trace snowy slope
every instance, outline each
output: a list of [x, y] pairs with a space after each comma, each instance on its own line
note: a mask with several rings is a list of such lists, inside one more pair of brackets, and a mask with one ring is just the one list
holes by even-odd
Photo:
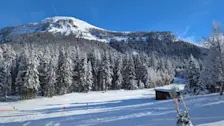
[[[28, 126], [90, 126], [94, 125], [101, 126], [125, 126], [123, 125], [132, 126], [175, 126], [175, 121], [176, 113], [173, 100], [155, 101], [155, 94], [153, 89], [146, 89], [144, 90], [140, 90], [126, 91], [122, 90], [116, 91], [109, 91], [105, 93], [101, 92], [77, 93], [68, 94], [61, 96], [56, 96], [52, 98], [41, 98], [30, 100], [10, 102], [8, 103], [0, 103], [0, 126], [15, 126], [19, 125]], [[211, 95], [190, 97], [186, 98], [186, 103], [189, 109], [191, 118], [194, 124], [195, 125], [208, 126], [212, 126], [216, 125], [220, 126], [224, 125], [223, 121], [224, 117], [223, 111], [219, 111], [223, 108], [224, 102], [224, 98], [220, 98], [216, 93]], [[180, 102], [180, 107], [183, 108], [183, 106]], [[67, 107], [64, 110], [63, 107]], [[13, 109], [15, 106], [16, 110]]]
[[58, 16], [54, 17], [47, 18], [40, 22], [35, 23], [31, 23], [18, 26], [11, 27], [7, 27], [2, 29], [0, 29], [0, 40], [1, 40], [10, 36], [12, 36], [31, 33], [48, 32], [55, 34], [53, 35], [58, 35], [58, 34], [67, 36], [69, 35], [73, 35], [78, 38], [82, 38], [90, 40], [95, 40], [104, 42], [108, 42], [112, 40], [123, 41], [128, 41], [126, 40], [136, 38], [134, 39], [139, 40], [146, 41], [148, 36], [152, 34], [149, 33], [154, 33], [153, 38], [160, 40], [161, 41], [169, 39], [167, 38], [174, 40], [172, 41], [176, 41], [178, 40], [172, 33], [168, 32], [119, 32], [106, 30], [95, 26], [90, 24], [86, 22], [73, 17]]
[[104, 31], [104, 29], [99, 28], [88, 23], [84, 21], [71, 17], [65, 17], [57, 16], [55, 17], [47, 18], [42, 21], [38, 23], [32, 23], [24, 25], [14, 27], [11, 32], [10, 35], [14, 35], [30, 33], [41, 32], [50, 32], [54, 34], [59, 33], [63, 35], [69, 35], [73, 34], [76, 35], [77, 38], [83, 38], [91, 40], [107, 41], [106, 40], [102, 40], [91, 34], [90, 31], [91, 29], [95, 29], [99, 30]]
[[201, 126], [224, 126], [224, 119], [223, 121], [219, 121], [217, 122], [204, 124], [200, 125]]

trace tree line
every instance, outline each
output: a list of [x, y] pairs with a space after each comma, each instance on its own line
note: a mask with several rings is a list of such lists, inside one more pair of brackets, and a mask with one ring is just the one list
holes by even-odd
[[0, 95], [3, 97], [19, 95], [21, 99], [29, 99], [34, 98], [37, 96], [42, 96], [51, 97], [57, 95], [62, 95], [67, 93], [76, 92], [101, 91], [125, 89], [131, 90], [156, 87], [169, 84], [172, 80], [174, 75], [174, 67], [168, 59], [160, 58], [153, 52], [148, 55], [144, 53], [133, 53], [123, 54], [116, 52], [106, 50], [102, 51], [95, 49], [91, 52], [82, 51], [79, 47], [75, 46], [59, 45], [53, 45], [51, 44], [43, 46], [36, 46], [36, 44], [28, 43], [30, 44], [23, 44], [19, 50], [10, 44], [0, 44]]

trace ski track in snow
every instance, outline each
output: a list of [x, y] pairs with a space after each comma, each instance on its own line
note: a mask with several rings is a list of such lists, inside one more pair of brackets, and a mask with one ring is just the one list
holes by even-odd
[[[67, 94], [62, 96], [56, 96], [52, 98], [36, 98], [38, 99], [20, 101], [4, 103], [5, 102], [0, 103], [0, 110], [10, 110], [14, 106], [19, 110], [8, 112], [0, 112], [0, 126], [19, 126], [17, 125], [26, 126], [106, 126], [126, 125], [129, 126], [175, 126], [176, 114], [175, 106], [172, 100], [156, 101], [154, 97], [155, 94], [153, 89], [143, 89], [145, 90], [123, 91], [125, 90], [115, 91], [109, 91], [104, 93], [100, 92], [78, 93]], [[219, 109], [222, 109], [224, 104], [224, 98], [220, 98], [216, 93], [211, 95], [188, 97], [184, 99], [190, 112], [190, 116], [194, 125], [207, 126], [224, 126], [224, 113]], [[181, 103], [180, 106], [183, 112], [183, 106]], [[66, 107], [65, 111], [62, 107]]]

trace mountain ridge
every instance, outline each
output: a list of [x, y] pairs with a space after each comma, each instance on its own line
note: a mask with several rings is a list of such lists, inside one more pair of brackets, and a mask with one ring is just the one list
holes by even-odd
[[164, 31], [159, 32], [153, 31], [132, 31], [134, 32], [127, 31], [121, 32], [123, 31], [112, 31], [103, 29], [76, 18], [72, 17], [60, 16], [56, 16], [54, 17], [50, 17], [43, 20], [39, 22], [34, 23], [30, 23], [16, 26], [7, 27], [0, 29], [0, 40], [1, 40], [6, 37], [23, 34], [35, 33], [38, 32], [49, 32], [56, 35], [58, 34], [67, 36], [70, 35], [74, 35], [78, 38], [82, 38], [90, 40], [94, 40], [104, 42], [109, 42], [114, 39], [118, 41], [127, 41], [127, 39], [132, 39], [134, 36], [135, 38], [145, 40], [150, 35], [148, 34], [154, 33], [155, 38], [160, 39], [158, 40], [163, 40], [168, 37], [167, 36], [173, 39], [172, 42], [179, 41], [179, 40], [172, 32]]

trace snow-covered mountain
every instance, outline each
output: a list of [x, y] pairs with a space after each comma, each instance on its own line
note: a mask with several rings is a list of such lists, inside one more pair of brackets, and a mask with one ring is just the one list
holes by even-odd
[[129, 39], [145, 40], [149, 37], [147, 36], [153, 36], [155, 39], [162, 40], [172, 39], [172, 41], [177, 41], [178, 39], [170, 32], [118, 32], [106, 30], [92, 25], [84, 21], [77, 19], [73, 17], [67, 17], [57, 16], [55, 17], [47, 18], [40, 22], [36, 23], [31, 23], [18, 26], [8, 27], [4, 28], [0, 30], [0, 39], [3, 43], [5, 38], [17, 35], [33, 33], [42, 32], [49, 32], [54, 34], [55, 35], [63, 35], [67, 36], [69, 35], [73, 35], [77, 38], [82, 38], [90, 40], [95, 40], [104, 42], [108, 42], [112, 40], [123, 41], [121, 40], [125, 41]]

